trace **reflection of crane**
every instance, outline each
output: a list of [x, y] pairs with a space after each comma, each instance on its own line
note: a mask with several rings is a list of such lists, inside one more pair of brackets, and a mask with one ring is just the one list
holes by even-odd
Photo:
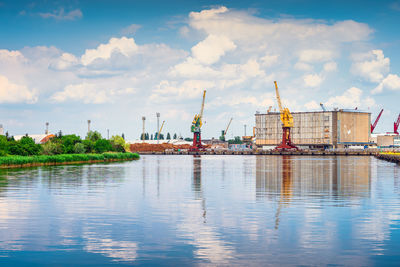
[[278, 89], [277, 83], [278, 82], [274, 81], [276, 93], [276, 96], [280, 111], [280, 117], [282, 124], [282, 133], [283, 131], [282, 139], [282, 143], [274, 149], [279, 150], [281, 151], [284, 150], [298, 150], [298, 148], [291, 143], [290, 129], [293, 127], [293, 117], [290, 112], [288, 108], [283, 108], [280, 97]]
[[225, 137], [228, 130], [233, 119], [234, 118], [231, 118], [227, 126], [225, 131], [222, 130], [222, 133], [220, 139], [221, 141], [225, 141]]
[[320, 105], [323, 111], [324, 111], [325, 113], [326, 109], [323, 104], [324, 103], [320, 103]]
[[382, 114], [384, 109], [381, 109], [380, 113], [379, 114], [375, 120], [373, 124], [371, 124], [371, 132], [372, 134]]
[[291, 156], [283, 155], [282, 158], [282, 180], [280, 194], [280, 198], [275, 216], [275, 229], [278, 229], [280, 217], [281, 209], [283, 204], [287, 204], [290, 202], [292, 195], [292, 186], [293, 188], [292, 182], [293, 184], [292, 177], [292, 161], [290, 157]]
[[394, 132], [395, 134], [399, 134], [398, 129], [399, 129], [400, 119], [400, 114], [399, 114], [396, 122], [394, 122]]
[[160, 135], [163, 128], [163, 126], [165, 122], [166, 121], [163, 121], [158, 133], [157, 134], [157, 140], [161, 139], [160, 138]]
[[195, 115], [194, 118], [192, 122], [191, 131], [192, 132], [194, 133], [193, 140], [193, 144], [191, 148], [190, 147], [190, 151], [198, 151], [204, 149], [204, 148], [201, 143], [201, 133], [202, 119], [204, 108], [205, 98], [206, 90], [204, 90], [203, 95], [202, 103], [200, 113]]

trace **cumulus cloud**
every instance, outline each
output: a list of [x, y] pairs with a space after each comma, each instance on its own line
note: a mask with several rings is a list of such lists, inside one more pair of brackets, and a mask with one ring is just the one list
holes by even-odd
[[390, 64], [390, 58], [385, 58], [382, 50], [373, 50], [366, 53], [353, 54], [353, 59], [354, 63], [352, 64], [351, 71], [352, 73], [365, 79], [371, 82], [379, 82], [383, 80], [385, 73], [389, 72]]
[[133, 38], [122, 37], [120, 38], [111, 38], [107, 44], [101, 44], [95, 49], [86, 49], [84, 55], [82, 55], [81, 60], [83, 65], [88, 65], [92, 63], [98, 59], [102, 59], [106, 60], [111, 58], [112, 54], [117, 53], [123, 55], [127, 57], [131, 56], [138, 51], [138, 47], [135, 42]]
[[376, 94], [382, 92], [385, 88], [396, 91], [399, 90], [400, 90], [400, 78], [398, 75], [390, 74], [386, 77], [386, 78], [381, 81], [377, 87], [373, 89], [371, 93], [374, 94]]
[[311, 49], [307, 49], [309, 50], [304, 50], [300, 52], [299, 59], [300, 61], [308, 63], [319, 62], [325, 62], [331, 60], [333, 56], [333, 52], [329, 50], [323, 50]]
[[319, 75], [317, 74], [307, 74], [309, 75], [305, 75], [303, 78], [305, 85], [309, 87], [316, 87], [321, 86], [319, 85], [323, 82], [323, 78]]
[[202, 63], [207, 65], [212, 64], [216, 62], [227, 52], [235, 49], [236, 45], [228, 38], [224, 36], [209, 35], [206, 39], [200, 42], [192, 48], [192, 53], [194, 57]]
[[315, 101], [313, 100], [311, 101], [306, 103], [304, 106], [307, 110], [314, 110], [319, 109], [321, 108], [319, 104]]
[[135, 34], [137, 30], [138, 30], [143, 26], [136, 24], [132, 24], [122, 29], [121, 32], [124, 35], [131, 35]]
[[155, 102], [161, 102], [165, 101], [169, 99], [191, 99], [199, 97], [201, 93], [205, 90], [215, 87], [215, 82], [210, 81], [196, 80], [187, 80], [181, 83], [175, 82], [171, 82], [167, 80], [163, 80], [158, 84], [156, 89], [155, 89], [150, 97], [151, 100]]
[[371, 107], [375, 105], [375, 103], [374, 99], [370, 97], [368, 97], [362, 98], [363, 92], [360, 88], [352, 87], [347, 90], [341, 95], [329, 98], [324, 104], [328, 107], [350, 108], [357, 108], [355, 107], [361, 108], [359, 107], [366, 108]]
[[61, 9], [55, 10], [52, 12], [43, 13], [39, 13], [39, 16], [46, 19], [48, 18], [52, 18], [58, 20], [74, 20], [82, 18], [83, 15], [80, 9], [70, 10], [72, 11], [66, 12], [65, 12], [64, 8], [59, 8]]
[[53, 68], [60, 70], [64, 70], [70, 68], [79, 64], [79, 61], [77, 57], [72, 54], [68, 53], [62, 53], [62, 55], [60, 57], [56, 58], [50, 63], [50, 67]]
[[326, 63], [325, 63], [323, 67], [323, 70], [326, 72], [332, 72], [337, 70], [337, 66], [336, 62], [332, 62], [334, 61]]
[[13, 83], [14, 82], [9, 81], [7, 77], [0, 75], [0, 103], [20, 103], [24, 102], [27, 103], [33, 103], [37, 102], [38, 98], [37, 94], [36, 94], [35, 90], [29, 90], [25, 85], [21, 85]]

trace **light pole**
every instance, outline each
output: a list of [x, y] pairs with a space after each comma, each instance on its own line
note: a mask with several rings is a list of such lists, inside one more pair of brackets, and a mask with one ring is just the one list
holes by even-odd
[[144, 144], [145, 136], [145, 119], [146, 119], [144, 115], [142, 118], [143, 123], [143, 127], [142, 140]]
[[46, 127], [45, 134], [48, 135], [49, 133], [48, 129], [49, 123], [50, 122], [46, 122]]
[[109, 141], [109, 129], [107, 129], [107, 138]]
[[159, 144], [159, 123], [160, 113], [157, 112], [156, 114], [157, 120], [157, 144]]
[[87, 121], [88, 125], [88, 134], [90, 132], [90, 128], [91, 120], [89, 120]]
[[244, 136], [246, 136], [246, 124], [244, 124]]

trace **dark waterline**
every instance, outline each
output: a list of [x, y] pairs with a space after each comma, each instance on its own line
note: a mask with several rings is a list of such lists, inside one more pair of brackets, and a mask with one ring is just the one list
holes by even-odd
[[235, 156], [148, 156], [133, 162], [76, 166], [60, 166], [0, 171], [0, 266], [143, 265], [296, 265], [397, 266], [400, 260], [400, 166], [369, 157]]

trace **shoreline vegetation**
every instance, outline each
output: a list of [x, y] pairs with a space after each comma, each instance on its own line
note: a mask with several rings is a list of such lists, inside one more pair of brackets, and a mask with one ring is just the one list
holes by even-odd
[[21, 168], [28, 167], [47, 166], [64, 165], [68, 165], [90, 163], [101, 163], [122, 161], [137, 160], [141, 157], [136, 153], [125, 152], [127, 153], [113, 153], [91, 154], [70, 154], [48, 155], [26, 156], [6, 156], [0, 157], [0, 169], [11, 168]]

